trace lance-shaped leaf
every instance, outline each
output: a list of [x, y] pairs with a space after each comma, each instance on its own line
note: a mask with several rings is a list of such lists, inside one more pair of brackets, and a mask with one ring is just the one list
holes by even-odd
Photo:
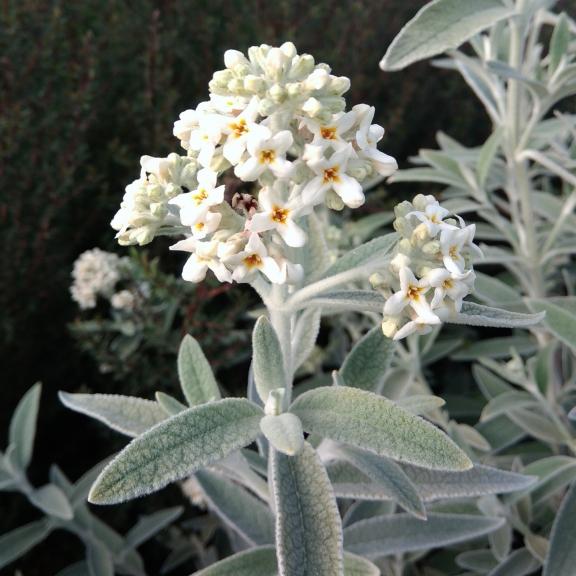
[[[502, 494], [524, 490], [536, 483], [535, 477], [505, 471], [481, 465], [475, 465], [472, 469], [461, 472], [453, 472], [430, 470], [401, 463], [402, 470], [416, 488], [421, 499], [426, 502], [446, 498], [464, 498], [492, 494]], [[362, 499], [386, 500], [393, 499], [394, 495], [383, 486], [372, 482], [370, 477], [342, 461], [332, 461], [326, 466], [337, 496]]]
[[507, 310], [485, 306], [469, 302], [464, 302], [460, 313], [447, 319], [449, 323], [465, 325], [490, 327], [509, 328], [524, 328], [536, 325], [542, 321], [545, 315], [544, 313], [528, 314], [507, 311]]
[[160, 405], [155, 402], [134, 397], [118, 395], [100, 394], [72, 394], [64, 392], [59, 392], [59, 398], [65, 406], [75, 411], [92, 417], [104, 423], [114, 430], [131, 437], [139, 435], [166, 419], [167, 415]]
[[386, 71], [400, 70], [415, 62], [437, 55], [447, 50], [456, 48], [479, 32], [513, 13], [513, 9], [507, 6], [500, 0], [435, 0], [426, 4], [402, 29], [390, 45], [380, 64], [381, 68]]
[[29, 497], [31, 502], [47, 514], [67, 520], [71, 520], [74, 514], [70, 502], [62, 490], [57, 486], [53, 484], [49, 484], [31, 492]]
[[286, 387], [286, 377], [282, 349], [276, 332], [271, 324], [266, 317], [263, 316], [258, 319], [254, 328], [252, 340], [253, 348], [253, 369], [255, 386], [262, 401], [266, 402], [269, 394], [272, 390]]
[[318, 296], [309, 299], [302, 305], [309, 306], [322, 307], [323, 314], [346, 311], [369, 312], [381, 313], [385, 300], [382, 295], [373, 290], [340, 290], [336, 291], [326, 292]]
[[36, 429], [36, 425], [41, 391], [41, 384], [37, 383], [25, 394], [18, 404], [10, 422], [9, 435], [9, 444], [14, 445], [13, 459], [16, 465], [22, 468], [26, 468], [31, 460]]
[[150, 493], [203, 467], [222, 459], [229, 453], [254, 441], [259, 432], [259, 422], [262, 416], [261, 409], [247, 400], [230, 398], [188, 409], [157, 425], [147, 432], [136, 438], [106, 466], [91, 489], [89, 500], [94, 503], [113, 504]]
[[540, 564], [525, 547], [515, 551], [489, 573], [489, 576], [526, 576], [533, 573], [539, 568]]
[[380, 326], [376, 326], [365, 335], [354, 347], [345, 360], [340, 370], [340, 374], [347, 386], [376, 392], [381, 384], [396, 349], [396, 344], [392, 339], [385, 337]]
[[156, 400], [165, 412], [167, 416], [171, 416], [183, 411], [188, 407], [183, 404], [175, 398], [167, 394], [160, 391], [156, 391], [155, 396]]
[[93, 540], [88, 542], [87, 547], [87, 560], [90, 576], [114, 576], [114, 565], [112, 555], [103, 543]]
[[574, 569], [576, 565], [576, 533], [574, 529], [574, 521], [576, 517], [576, 484], [574, 484], [564, 499], [555, 520], [552, 528], [550, 546], [545, 565], [543, 576], [570, 576], [574, 574]]
[[365, 265], [369, 263], [383, 259], [392, 251], [398, 241], [399, 237], [397, 233], [391, 233], [374, 239], [355, 248], [343, 255], [324, 273], [324, 277], [333, 276]]
[[436, 396], [425, 394], [420, 395], [415, 395], [402, 398], [396, 401], [399, 406], [412, 413], [418, 415], [425, 414], [435, 410], [445, 405], [445, 400]]
[[427, 520], [421, 520], [407, 514], [398, 514], [390, 516], [378, 517], [358, 522], [347, 528], [344, 533], [345, 550], [373, 559], [380, 558], [385, 556], [446, 546], [485, 535], [497, 529], [504, 524], [505, 520], [501, 518], [491, 518], [482, 516], [458, 514], [429, 514]]
[[126, 542], [131, 548], [136, 548], [151, 538], [173, 522], [181, 515], [184, 510], [182, 506], [178, 506], [158, 511], [150, 515], [141, 517], [138, 521], [129, 531], [126, 535]]
[[396, 502], [408, 512], [422, 519], [426, 519], [426, 510], [416, 488], [400, 466], [391, 460], [363, 451], [349, 447], [342, 447], [338, 451], [352, 464], [372, 480], [386, 488]]
[[561, 297], [553, 301], [543, 300], [530, 300], [529, 305], [532, 310], [546, 314], [544, 322], [552, 334], [574, 350], [576, 350], [576, 312], [573, 307], [568, 304], [569, 300], [564, 301]]
[[213, 473], [207, 470], [201, 470], [196, 473], [196, 478], [202, 489], [212, 510], [230, 527], [239, 534], [251, 545], [273, 544], [274, 540], [274, 518], [268, 506], [237, 484], [218, 474]]
[[315, 451], [309, 444], [305, 443], [303, 450], [297, 456], [289, 457], [272, 449], [271, 455], [272, 461], [271, 465], [276, 514], [276, 542], [281, 576], [305, 576], [311, 574], [318, 576], [343, 576], [342, 545], [342, 532], [340, 516], [327, 474]]
[[[275, 547], [269, 546], [262, 546], [236, 554], [218, 562], [196, 573], [195, 576], [278, 576], [278, 571]], [[346, 553], [344, 557], [344, 576], [380, 576], [380, 570], [369, 561], [353, 554]]]
[[47, 537], [50, 533], [52, 528], [47, 520], [42, 520], [30, 523], [0, 536], [0, 569], [4, 567], [24, 554]]
[[321, 309], [311, 308], [304, 311], [300, 316], [297, 321], [292, 340], [293, 369], [296, 370], [308, 359], [314, 348], [320, 328]]
[[304, 440], [304, 436], [301, 422], [297, 416], [291, 413], [286, 413], [277, 415], [268, 415], [263, 418], [260, 423], [260, 427], [262, 432], [274, 448], [284, 454], [292, 456], [300, 452], [303, 446]]
[[300, 417], [305, 430], [400, 461], [432, 469], [445, 470], [464, 470], [471, 468], [472, 464], [464, 452], [446, 435], [433, 425], [403, 409], [385, 398], [369, 392], [348, 387], [324, 387], [309, 391], [298, 397], [291, 407], [291, 411]]
[[187, 401], [190, 406], [194, 406], [214, 400], [220, 399], [221, 395], [212, 370], [198, 342], [190, 335], [186, 335], [182, 340], [179, 351], [177, 364], [180, 383], [182, 390]]

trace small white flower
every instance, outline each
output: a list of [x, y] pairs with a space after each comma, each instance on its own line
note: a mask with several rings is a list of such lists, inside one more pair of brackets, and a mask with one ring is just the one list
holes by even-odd
[[212, 241], [200, 241], [193, 238], [188, 238], [178, 242], [169, 248], [175, 250], [188, 252], [192, 253], [184, 266], [182, 273], [182, 278], [187, 281], [194, 282], [199, 282], [205, 279], [206, 274], [209, 269], [214, 273], [217, 279], [221, 282], [231, 282], [232, 278], [230, 272], [217, 256], [218, 242]]
[[398, 316], [408, 305], [412, 308], [418, 316], [419, 321], [430, 324], [437, 324], [441, 321], [432, 310], [425, 296], [430, 287], [428, 280], [424, 278], [419, 280], [415, 277], [412, 271], [408, 267], [404, 267], [399, 271], [400, 286], [400, 290], [388, 298], [384, 306], [384, 314], [387, 316]]
[[377, 145], [384, 135], [384, 128], [376, 124], [371, 124], [375, 112], [375, 108], [364, 105], [358, 105], [353, 108], [354, 112], [361, 115], [361, 120], [359, 128], [356, 134], [356, 142], [359, 149], [358, 154], [360, 158], [364, 158], [370, 161], [374, 169], [382, 176], [389, 176], [397, 170], [398, 166], [395, 159], [377, 149]]
[[440, 230], [445, 228], [456, 229], [456, 227], [445, 223], [443, 221], [450, 213], [450, 211], [444, 208], [437, 202], [426, 205], [424, 211], [415, 211], [409, 212], [406, 216], [407, 218], [414, 217], [425, 225], [430, 237], [435, 237]]
[[463, 273], [465, 265], [465, 260], [462, 251], [464, 247], [470, 243], [470, 233], [469, 226], [463, 229], [453, 228], [445, 228], [440, 231], [440, 245], [444, 266], [452, 273], [457, 276]]
[[134, 308], [135, 300], [133, 293], [129, 290], [123, 290], [112, 295], [110, 299], [110, 303], [113, 308], [120, 310], [130, 310]]
[[348, 145], [347, 147], [333, 153], [330, 159], [325, 159], [308, 163], [316, 175], [305, 187], [302, 192], [302, 197], [307, 204], [317, 204], [323, 201], [326, 193], [330, 190], [334, 191], [349, 208], [356, 208], [362, 205], [365, 199], [362, 187], [356, 179], [346, 174], [347, 166], [350, 157], [354, 152], [352, 146]]
[[311, 145], [324, 147], [331, 146], [336, 149], [348, 146], [348, 141], [342, 136], [352, 128], [356, 121], [357, 116], [353, 110], [349, 112], [335, 115], [329, 123], [322, 123], [316, 120], [307, 119], [302, 122], [310, 131], [314, 135]]
[[224, 199], [225, 186], [223, 185], [216, 187], [218, 174], [208, 169], [204, 168], [198, 172], [198, 188], [190, 192], [178, 195], [169, 202], [180, 207], [180, 220], [184, 226], [192, 226], [198, 222], [199, 215], [204, 214], [207, 208], [221, 204]]
[[257, 124], [256, 120], [258, 116], [258, 98], [253, 98], [245, 109], [239, 115], [228, 118], [226, 123], [223, 127], [223, 132], [228, 135], [227, 139], [223, 147], [223, 155], [232, 165], [236, 165], [241, 159], [246, 149], [249, 137], [262, 130], [263, 127]]
[[199, 240], [203, 239], [217, 230], [222, 219], [222, 215], [216, 212], [212, 212], [206, 207], [196, 213], [195, 221], [190, 225], [193, 237]]
[[238, 253], [226, 259], [226, 264], [233, 269], [232, 278], [238, 282], [248, 282], [256, 273], [261, 272], [273, 283], [281, 284], [286, 281], [286, 270], [282, 270], [276, 260], [269, 255], [265, 245], [256, 233], [252, 233], [244, 249]]
[[260, 211], [253, 215], [247, 225], [249, 230], [253, 232], [259, 233], [270, 230], [276, 230], [289, 247], [302, 247], [306, 241], [306, 233], [295, 223], [294, 219], [310, 210], [304, 203], [298, 195], [286, 202], [282, 200], [281, 195], [273, 188], [265, 188], [260, 191], [258, 198]]
[[475, 277], [474, 271], [470, 270], [463, 274], [454, 275], [448, 270], [444, 268], [439, 268], [429, 271], [426, 275], [426, 279], [432, 288], [434, 288], [434, 295], [431, 302], [431, 306], [433, 310], [443, 305], [445, 297], [448, 296], [453, 302], [455, 311], [459, 312], [462, 306], [463, 298], [469, 294], [473, 285]]
[[245, 181], [255, 181], [264, 173], [269, 170], [278, 178], [286, 178], [292, 173], [292, 163], [286, 160], [286, 154], [293, 142], [293, 137], [291, 132], [287, 130], [281, 131], [273, 135], [268, 128], [262, 127], [262, 129], [248, 139], [247, 149], [250, 156], [246, 161], [238, 163], [234, 172], [241, 179]]

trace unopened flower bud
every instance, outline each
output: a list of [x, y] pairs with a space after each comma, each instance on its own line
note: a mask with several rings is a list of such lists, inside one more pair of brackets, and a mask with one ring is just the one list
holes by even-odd
[[315, 64], [314, 58], [308, 54], [303, 54], [305, 55], [298, 56], [293, 63], [290, 73], [289, 77], [296, 79], [302, 79], [310, 74], [314, 70]]
[[398, 320], [394, 318], [386, 318], [382, 323], [382, 331], [384, 335], [388, 338], [392, 338], [398, 330]]
[[422, 251], [427, 255], [431, 255], [433, 256], [439, 253], [441, 249], [439, 241], [435, 240], [428, 242], [422, 246]]
[[266, 82], [260, 77], [253, 75], [247, 75], [244, 79], [243, 84], [244, 82], [244, 89], [249, 92], [254, 93], [259, 93], [265, 90], [266, 86]]
[[235, 50], [227, 50], [224, 54], [224, 61], [226, 68], [231, 69], [235, 68], [238, 65], [249, 65], [248, 61], [242, 52]]
[[393, 271], [397, 273], [401, 268], [405, 267], [409, 267], [411, 263], [411, 259], [406, 254], [399, 253], [390, 261], [390, 266]]
[[330, 84], [330, 90], [336, 94], [341, 95], [348, 91], [350, 88], [350, 78], [343, 76], [341, 77], [332, 77]]
[[317, 67], [308, 77], [305, 82], [306, 87], [311, 90], [320, 90], [326, 86], [330, 80], [330, 77], [327, 71]]
[[291, 59], [295, 57], [297, 53], [297, 50], [293, 42], [288, 41], [288, 42], [283, 43], [280, 47], [280, 49], [287, 58]]
[[244, 88], [244, 84], [243, 80], [238, 78], [233, 78], [235, 79], [230, 80], [227, 85], [228, 90], [233, 93], [238, 93], [242, 92]]
[[339, 211], [343, 210], [345, 205], [342, 199], [331, 189], [327, 194], [325, 200], [327, 207], [333, 210]]
[[318, 99], [311, 97], [302, 105], [302, 110], [311, 117], [317, 117], [322, 110], [322, 105]]
[[269, 94], [272, 100], [276, 103], [281, 103], [286, 98], [287, 94], [286, 90], [278, 84], [274, 84], [269, 90]]

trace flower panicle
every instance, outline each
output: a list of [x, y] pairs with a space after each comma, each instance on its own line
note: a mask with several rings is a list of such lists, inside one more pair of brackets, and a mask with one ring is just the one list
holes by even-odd
[[265, 45], [249, 48], [247, 55], [231, 49], [224, 54], [225, 68], [215, 73], [209, 84], [210, 98], [195, 108], [184, 111], [175, 123], [173, 131], [185, 154], [171, 154], [166, 158], [141, 157], [141, 177], [128, 186], [119, 210], [111, 223], [121, 244], [146, 244], [159, 234], [184, 236], [171, 249], [191, 253], [182, 272], [184, 279], [194, 282], [202, 281], [209, 269], [222, 282], [247, 282], [262, 274], [270, 283], [296, 283], [303, 276], [297, 253], [307, 242], [304, 219], [322, 204], [334, 209], [357, 208], [365, 202], [363, 183], [378, 176], [387, 177], [397, 169], [396, 161], [376, 148], [385, 130], [373, 122], [375, 109], [362, 103], [347, 111], [344, 95], [350, 86], [349, 78], [333, 76], [327, 64], [317, 64], [312, 56], [298, 53], [292, 43], [288, 42], [279, 47]]
[[382, 329], [386, 336], [399, 340], [413, 333], [428, 334], [432, 329], [460, 312], [464, 298], [473, 291], [475, 278], [472, 262], [472, 255], [482, 256], [481, 250], [473, 243], [475, 231], [475, 224], [467, 225], [459, 216], [451, 217], [449, 210], [445, 208], [432, 196], [417, 195], [412, 202], [403, 202], [396, 206], [394, 226], [400, 237], [394, 256], [385, 270], [378, 272], [370, 278], [372, 285], [382, 293], [386, 299], [383, 311]]

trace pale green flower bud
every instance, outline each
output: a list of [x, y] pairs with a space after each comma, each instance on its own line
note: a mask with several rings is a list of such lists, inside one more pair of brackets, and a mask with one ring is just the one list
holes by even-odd
[[268, 92], [272, 100], [276, 103], [280, 103], [285, 100], [287, 95], [287, 91], [283, 87], [278, 84], [274, 84]]
[[391, 339], [395, 335], [398, 329], [398, 319], [389, 317], [383, 320], [382, 325], [382, 331], [385, 336]]
[[428, 205], [428, 201], [426, 196], [422, 194], [419, 194], [414, 197], [412, 203], [415, 209], [419, 211], [423, 211], [426, 207]]
[[398, 251], [404, 254], [409, 254], [413, 252], [413, 246], [410, 240], [405, 238], [401, 240], [400, 240], [398, 244]]
[[406, 219], [402, 217], [398, 218], [393, 222], [393, 226], [396, 231], [403, 236], [407, 236], [411, 231], [411, 227]]
[[440, 242], [436, 240], [427, 243], [422, 246], [422, 250], [426, 255], [430, 255], [433, 256], [439, 253], [441, 249]]
[[342, 211], [345, 205], [342, 199], [331, 189], [327, 194], [325, 200], [326, 204], [330, 209], [338, 211]]
[[227, 69], [232, 69], [239, 65], [243, 65], [250, 66], [248, 61], [242, 52], [235, 50], [227, 50], [224, 55], [224, 62]]
[[262, 99], [259, 103], [258, 112], [259, 110], [260, 115], [264, 116], [268, 116], [269, 115], [273, 112], [276, 107], [276, 106], [272, 100], [268, 99]]
[[303, 87], [302, 83], [296, 82], [292, 83], [285, 84], [285, 88], [287, 92], [289, 97], [293, 97], [298, 96], [303, 93]]
[[244, 84], [243, 80], [238, 78], [233, 78], [235, 79], [230, 80], [227, 85], [228, 90], [233, 93], [236, 94], [242, 93], [244, 89]]
[[243, 83], [244, 85], [244, 89], [249, 92], [257, 94], [263, 92], [266, 88], [266, 84], [265, 80], [258, 76], [252, 75], [247, 75], [244, 79]]
[[165, 203], [159, 203], [152, 203], [150, 206], [150, 213], [154, 216], [158, 218], [163, 219], [167, 215], [168, 211], [167, 207]]
[[182, 193], [182, 191], [181, 187], [174, 184], [169, 184], [165, 186], [164, 191], [165, 195], [167, 199], [171, 199]]
[[330, 91], [331, 91], [339, 95], [343, 94], [349, 90], [351, 82], [348, 77], [343, 76], [341, 77], [332, 77], [330, 84]]
[[152, 185], [147, 186], [146, 190], [148, 199], [152, 202], [157, 202], [161, 201], [165, 199], [164, 187], [158, 184]]
[[224, 70], [216, 71], [213, 75], [212, 81], [218, 86], [225, 87], [233, 78], [233, 74], [231, 70], [226, 69]]
[[318, 116], [322, 110], [322, 106], [319, 100], [313, 97], [311, 97], [306, 101], [302, 107], [303, 112], [304, 112], [308, 115], [313, 118]]
[[321, 90], [329, 83], [330, 79], [329, 73], [322, 69], [317, 67], [309, 76], [306, 80], [305, 83], [306, 88], [310, 90]]
[[395, 206], [394, 211], [395, 215], [398, 217], [404, 217], [410, 212], [414, 210], [413, 204], [407, 201], [403, 201]]
[[293, 63], [289, 76], [290, 78], [301, 79], [306, 77], [311, 74], [315, 67], [315, 62], [313, 57], [308, 54], [303, 54], [305, 55], [298, 56]]
[[284, 54], [287, 58], [291, 59], [295, 57], [297, 53], [297, 50], [295, 46], [292, 42], [289, 41], [284, 43], [280, 46], [280, 49]]

